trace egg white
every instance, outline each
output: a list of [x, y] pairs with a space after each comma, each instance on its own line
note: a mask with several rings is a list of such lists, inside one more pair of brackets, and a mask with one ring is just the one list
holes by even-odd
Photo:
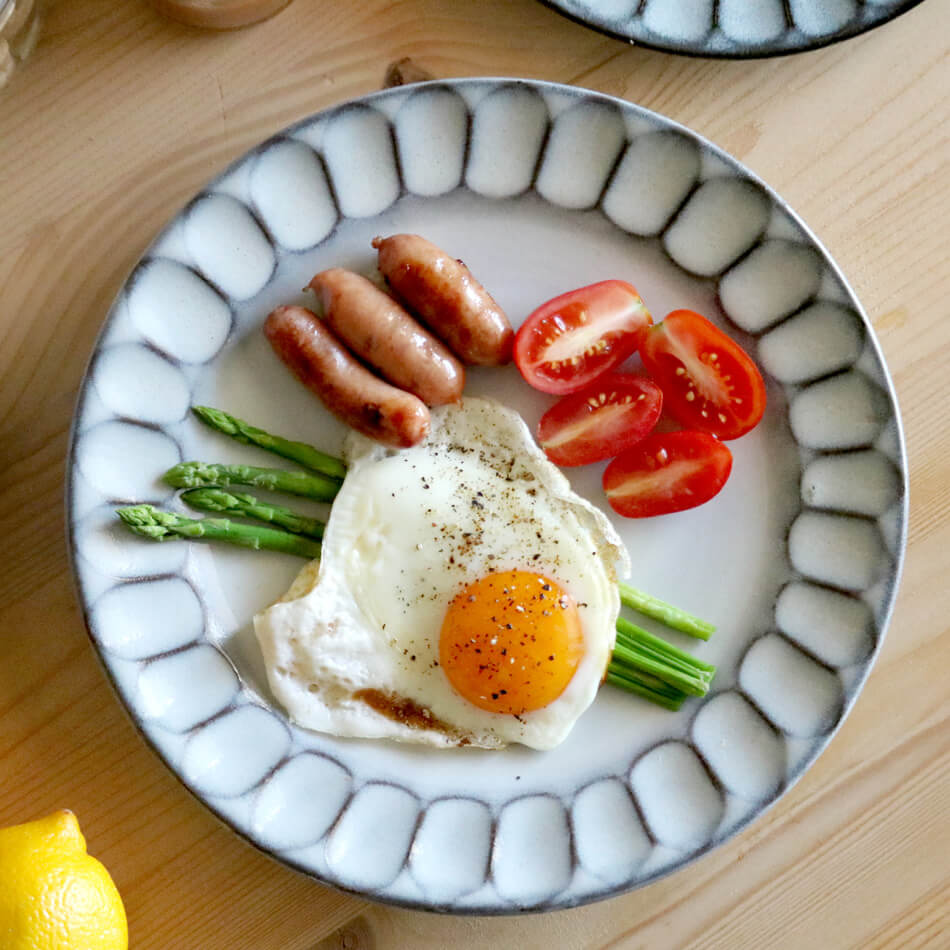
[[[308, 565], [283, 600], [255, 616], [255, 628], [274, 695], [298, 725], [339, 736], [394, 739], [443, 746], [461, 745], [498, 749], [513, 741], [542, 750], [559, 744], [595, 697], [613, 649], [620, 602], [616, 580], [630, 571], [626, 549], [602, 512], [573, 492], [564, 476], [540, 451], [520, 415], [488, 399], [464, 398], [460, 403], [435, 409], [426, 442], [407, 450], [392, 450], [355, 433], [348, 437], [344, 452], [349, 468], [327, 524], [319, 566]], [[577, 601], [584, 634], [584, 656], [563, 694], [544, 708], [517, 716], [482, 711], [455, 692], [438, 663], [439, 632], [448, 604], [462, 586], [491, 572], [518, 568], [542, 574], [558, 582]]]

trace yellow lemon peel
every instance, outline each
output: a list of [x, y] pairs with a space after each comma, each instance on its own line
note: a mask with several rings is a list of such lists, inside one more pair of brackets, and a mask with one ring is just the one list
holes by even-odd
[[0, 945], [6, 950], [128, 950], [128, 934], [125, 910], [116, 886], [104, 866], [86, 852], [86, 842], [75, 815], [66, 809], [35, 821], [0, 829]]

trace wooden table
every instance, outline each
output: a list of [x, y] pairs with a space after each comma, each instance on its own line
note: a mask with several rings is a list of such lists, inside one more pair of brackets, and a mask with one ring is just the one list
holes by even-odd
[[[880, 30], [817, 52], [761, 61], [708, 62], [636, 49], [569, 22], [533, 0], [319, 2], [299, 0], [266, 24], [231, 34], [201, 33], [167, 22], [136, 0], [52, 0], [39, 48], [0, 96], [0, 531], [5, 556], [0, 589], [0, 826], [26, 820], [65, 806], [77, 812], [93, 852], [110, 868], [125, 898], [134, 948], [300, 948], [504, 947], [531, 948], [629, 947], [832, 948], [946, 947], [950, 938], [950, 733], [947, 720], [950, 655], [950, 402], [950, 268], [946, 249], [950, 216], [948, 2], [930, 0]], [[255, 142], [301, 116], [381, 86], [388, 63], [407, 56], [437, 76], [520, 75], [580, 84], [653, 108], [697, 130], [742, 160], [790, 201], [839, 261], [872, 318], [897, 386], [908, 437], [912, 476], [910, 542], [900, 597], [883, 653], [854, 711], [823, 756], [781, 803], [732, 841], [679, 874], [637, 892], [576, 910], [522, 918], [454, 919], [382, 907], [326, 889], [256, 851], [221, 824], [181, 786], [140, 738], [108, 686], [84, 630], [70, 577], [63, 532], [64, 457], [76, 390], [98, 328], [125, 275], [160, 225], [207, 179]]]

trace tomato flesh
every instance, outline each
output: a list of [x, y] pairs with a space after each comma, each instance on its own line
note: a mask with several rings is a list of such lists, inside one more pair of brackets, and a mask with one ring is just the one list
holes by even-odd
[[756, 365], [739, 345], [704, 317], [689, 310], [671, 312], [662, 322], [646, 330], [639, 353], [647, 371], [663, 390], [666, 410], [683, 426], [703, 431], [724, 440], [735, 439], [752, 429], [762, 418], [766, 402], [765, 384]]
[[530, 314], [517, 332], [514, 345], [514, 359], [523, 377], [532, 387], [548, 393], [563, 395], [579, 391], [600, 375], [617, 366], [638, 348], [644, 332], [653, 320], [634, 286], [619, 280], [608, 280], [565, 293], [543, 304]]
[[721, 490], [731, 471], [732, 455], [728, 447], [707, 433], [686, 430], [668, 433], [654, 433], [613, 460], [604, 472], [603, 485], [609, 504], [620, 515], [632, 518], [650, 517], [689, 509], [707, 502]]
[[584, 389], [561, 399], [544, 414], [538, 426], [538, 441], [551, 461], [565, 467], [589, 464], [614, 456], [637, 443], [652, 431], [662, 412], [663, 392], [652, 380], [631, 374], [607, 373]]

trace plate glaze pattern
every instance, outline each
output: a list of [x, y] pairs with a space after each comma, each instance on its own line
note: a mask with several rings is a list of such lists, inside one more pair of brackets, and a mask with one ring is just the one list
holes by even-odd
[[[101, 334], [80, 396], [71, 449], [69, 522], [73, 561], [90, 635], [120, 695], [144, 734], [181, 780], [220, 817], [257, 846], [326, 883], [408, 906], [464, 913], [503, 913], [574, 906], [647, 883], [725, 841], [782, 795], [822, 750], [855, 699], [876, 655], [893, 605], [906, 537], [906, 460], [894, 394], [868, 321], [826, 252], [774, 194], [722, 152], [671, 121], [618, 100], [568, 87], [524, 81], [466, 80], [391, 90], [328, 110], [287, 130], [241, 159], [192, 201], [158, 238], [122, 289]], [[473, 214], [572, 215], [662, 257], [665, 265], [712, 294], [736, 332], [745, 333], [787, 412], [774, 425], [793, 446], [801, 471], [782, 550], [774, 551], [782, 579], [761, 623], [713, 638], [728, 647], [712, 695], [656, 720], [650, 737], [628, 754], [619, 740], [605, 767], [517, 754], [511, 770], [528, 775], [539, 761], [557, 762], [562, 778], [520, 784], [521, 773], [480, 791], [475, 771], [490, 768], [483, 756], [454, 759], [458, 782], [422, 775], [435, 761], [413, 751], [405, 761], [357, 742], [337, 742], [294, 727], [241, 668], [223, 632], [231, 621], [214, 595], [212, 563], [227, 556], [198, 545], [146, 543], [127, 535], [111, 513], [115, 505], [142, 501], [175, 504], [155, 475], [184, 457], [191, 429], [186, 409], [231, 346], [256, 333], [281, 267], [300, 266], [349, 222], [374, 221], [419, 198], [456, 197]]]
[[747, 58], [802, 52], [855, 36], [881, 25], [918, 4], [920, 0], [746, 0], [541, 0], [547, 5], [584, 24], [634, 44], [670, 52], [708, 57]]

